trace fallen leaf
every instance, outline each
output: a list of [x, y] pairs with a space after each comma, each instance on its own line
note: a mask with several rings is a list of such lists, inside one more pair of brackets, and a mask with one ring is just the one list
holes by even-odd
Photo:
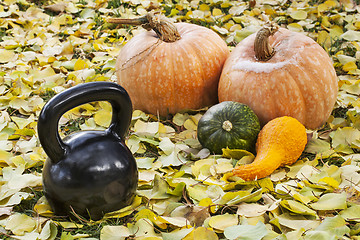
[[239, 225], [227, 227], [224, 231], [224, 234], [227, 239], [234, 239], [249, 240], [247, 239], [255, 240], [259, 240], [263, 239], [263, 237], [267, 235], [268, 231], [265, 225], [260, 221], [254, 226], [252, 225]]
[[217, 215], [210, 218], [209, 222], [209, 226], [210, 226], [218, 230], [223, 231], [228, 227], [237, 225], [239, 223], [238, 216], [235, 214], [229, 214], [228, 213], [221, 215]]
[[346, 199], [346, 194], [344, 193], [327, 193], [323, 195], [322, 195], [317, 202], [310, 204], [311, 208], [315, 209], [316, 210], [332, 210], [345, 209], [347, 208]]
[[20, 236], [25, 234], [25, 232], [30, 232], [35, 229], [36, 225], [36, 221], [29, 216], [25, 215], [26, 214], [15, 213], [9, 217], [7, 222], [4, 228], [12, 232], [13, 234], [18, 235]]

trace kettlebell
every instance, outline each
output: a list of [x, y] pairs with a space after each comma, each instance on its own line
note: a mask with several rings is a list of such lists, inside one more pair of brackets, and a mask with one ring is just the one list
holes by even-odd
[[[67, 216], [74, 217], [74, 213], [80, 216], [96, 220], [102, 218], [105, 213], [117, 210], [131, 203], [138, 184], [138, 174], [136, 162], [132, 154], [124, 142], [124, 137], [128, 130], [132, 115], [132, 104], [129, 96], [125, 89], [116, 83], [108, 82], [89, 82], [72, 87], [56, 95], [47, 102], [42, 109], [38, 121], [38, 134], [41, 145], [48, 157], [44, 164], [42, 176], [44, 193], [54, 213], [59, 216]], [[97, 130], [88, 130], [72, 133], [62, 139], [59, 134], [59, 128], [58, 123], [62, 115], [73, 108], [93, 101], [108, 101], [112, 107], [112, 122], [105, 131]]]

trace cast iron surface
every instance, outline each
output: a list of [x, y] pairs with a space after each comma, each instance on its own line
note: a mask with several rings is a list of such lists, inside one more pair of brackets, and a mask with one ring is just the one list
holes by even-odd
[[[71, 216], [73, 212], [84, 217], [89, 217], [96, 220], [102, 217], [105, 213], [119, 209], [130, 204], [138, 183], [138, 175], [136, 161], [124, 142], [124, 137], [128, 130], [131, 121], [132, 105], [128, 94], [121, 86], [110, 82], [92, 82], [78, 85], [56, 95], [43, 108], [38, 119], [38, 134], [41, 145], [48, 156], [43, 169], [43, 183], [44, 193], [49, 203], [56, 215]], [[81, 131], [71, 134], [63, 139], [59, 136], [58, 124], [60, 117], [66, 112], [77, 106], [94, 101], [107, 101], [111, 103], [113, 112], [112, 121], [108, 129], [104, 131]]]

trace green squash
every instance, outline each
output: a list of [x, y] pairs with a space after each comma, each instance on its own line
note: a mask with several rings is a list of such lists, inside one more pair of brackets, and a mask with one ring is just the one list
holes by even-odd
[[236, 149], [241, 149], [254, 152], [256, 140], [260, 130], [260, 124], [258, 118], [251, 108], [244, 104], [231, 101], [224, 101], [209, 108], [201, 118], [198, 123], [197, 135], [199, 141], [203, 147], [209, 149], [211, 153], [221, 154], [223, 148]]

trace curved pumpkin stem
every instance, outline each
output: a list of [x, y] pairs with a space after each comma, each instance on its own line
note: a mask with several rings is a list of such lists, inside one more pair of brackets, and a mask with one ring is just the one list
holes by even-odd
[[167, 42], [174, 42], [180, 39], [181, 37], [175, 25], [167, 18], [157, 12], [148, 12], [145, 16], [135, 19], [130, 19], [112, 18], [108, 19], [108, 22], [111, 23], [126, 25], [140, 25], [147, 30], [154, 30], [159, 38], [161, 40]]
[[269, 23], [258, 31], [254, 42], [254, 46], [255, 56], [257, 60], [261, 61], [265, 61], [269, 60], [273, 56], [275, 52], [269, 42], [269, 37], [274, 34], [279, 28], [278, 26], [272, 23]]

